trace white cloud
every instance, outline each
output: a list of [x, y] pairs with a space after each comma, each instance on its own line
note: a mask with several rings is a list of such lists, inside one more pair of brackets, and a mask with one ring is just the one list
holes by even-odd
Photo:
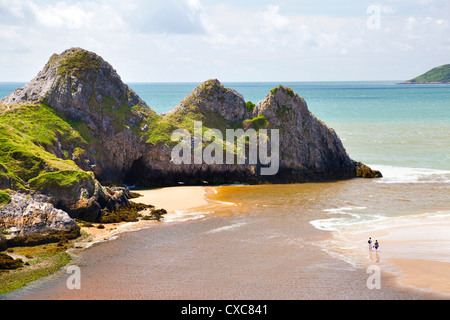
[[174, 0], [154, 1], [136, 0], [130, 5], [119, 4], [121, 14], [127, 23], [127, 25], [136, 31], [152, 34], [164, 33], [169, 34], [200, 34], [205, 32], [202, 14], [202, 7], [199, 0]]
[[427, 4], [419, 4], [404, 0], [384, 0], [381, 4], [381, 29], [369, 30], [366, 26], [368, 15], [363, 4], [359, 17], [353, 10], [351, 16], [334, 4], [338, 13], [321, 12], [315, 4], [313, 13], [306, 11], [307, 6], [281, 1], [245, 3], [237, 1], [217, 2], [202, 0], [74, 0], [70, 1], [0, 0], [0, 70], [0, 81], [10, 81], [13, 73], [22, 80], [31, 79], [52, 53], [58, 53], [72, 46], [79, 46], [97, 52], [113, 64], [127, 81], [201, 81], [208, 77], [217, 77], [223, 81], [260, 80], [327, 80], [332, 77], [332, 69], [339, 76], [350, 78], [364, 78], [367, 70], [378, 73], [369, 75], [382, 80], [384, 69], [390, 74], [389, 68], [408, 71], [407, 63], [414, 61], [417, 66], [426, 56], [430, 60], [448, 63], [449, 49], [449, 0], [416, 0]]
[[264, 22], [264, 26], [268, 28], [270, 30], [281, 30], [285, 28], [289, 25], [289, 20], [287, 17], [283, 16], [279, 13], [280, 9], [279, 6], [271, 5], [267, 6], [267, 10], [262, 13], [262, 17]]
[[86, 28], [90, 28], [93, 21], [94, 14], [82, 7], [82, 5], [78, 3], [73, 5], [70, 5], [64, 2], [60, 2], [53, 6], [48, 5], [43, 7], [29, 1], [30, 8], [37, 20], [37, 22], [43, 26], [57, 28], [77, 29]]

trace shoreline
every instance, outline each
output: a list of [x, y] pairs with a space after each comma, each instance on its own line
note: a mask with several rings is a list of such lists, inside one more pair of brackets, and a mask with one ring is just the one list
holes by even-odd
[[[430, 298], [445, 299], [450, 298], [450, 255], [447, 256], [448, 261], [437, 261], [435, 258], [443, 255], [442, 248], [442, 243], [448, 243], [450, 236], [446, 231], [450, 226], [450, 218], [444, 215], [437, 217], [425, 217], [421, 216], [407, 225], [382, 225], [374, 226], [371, 230], [347, 232], [344, 238], [337, 240], [337, 248], [354, 248], [343, 253], [346, 258], [356, 258], [358, 267], [364, 269], [371, 265], [379, 265], [382, 278], [392, 278], [399, 288], [410, 289], [424, 295], [426, 299]], [[189, 187], [181, 186], [147, 190], [134, 190], [143, 196], [130, 200], [137, 203], [153, 204], [156, 209], [166, 209], [167, 213], [163, 219], [163, 223], [186, 222], [203, 216], [191, 217], [189, 211], [196, 208], [208, 208], [216, 206], [232, 205], [230, 203], [222, 202], [214, 197], [218, 190], [214, 187], [197, 186]], [[80, 239], [75, 239], [72, 245], [66, 252], [70, 254], [72, 260], [60, 270], [63, 270], [77, 259], [77, 255], [83, 250], [96, 244], [116, 239], [121, 233], [141, 230], [159, 226], [162, 222], [141, 220], [137, 222], [129, 222], [110, 224], [105, 224], [105, 229], [89, 228], [82, 228], [83, 235]], [[367, 242], [368, 235], [380, 242], [380, 249], [368, 253]], [[330, 239], [336, 235], [334, 231], [329, 231]], [[424, 254], [426, 248], [434, 249]]]
[[[450, 239], [448, 231], [450, 227], [450, 217], [442, 217], [437, 220], [433, 221], [433, 217], [422, 217], [408, 225], [398, 225], [386, 226], [371, 230], [354, 232], [346, 235], [345, 244], [359, 244], [350, 254], [366, 267], [373, 265], [378, 265], [382, 272], [393, 276], [399, 286], [430, 294], [434, 294], [446, 299], [450, 298], [450, 248], [446, 245]], [[381, 244], [378, 250], [368, 251], [367, 240], [370, 235], [374, 243], [376, 239]]]
[[[439, 241], [450, 241], [450, 234], [443, 240], [442, 235], [446, 234], [445, 230], [450, 230], [450, 217], [445, 217], [432, 221], [433, 217], [423, 217], [409, 225], [397, 226], [388, 226], [370, 231], [361, 231], [352, 233], [347, 240], [354, 244], [361, 243], [356, 251], [349, 254], [353, 256], [357, 255], [360, 262], [369, 265], [374, 263], [375, 249], [368, 255], [364, 239], [367, 234], [371, 234], [373, 241], [377, 238], [380, 242], [380, 248], [376, 263], [387, 273], [395, 278], [400, 287], [450, 297], [450, 257], [448, 262], [428, 258], [422, 253], [424, 249], [421, 243], [425, 243], [433, 248], [434, 252], [437, 256], [446, 255], [439, 251], [442, 245]], [[177, 221], [184, 211], [196, 208], [203, 208], [214, 205], [228, 205], [232, 204], [208, 199], [208, 192], [212, 195], [218, 192], [212, 187], [199, 186], [187, 187], [183, 186], [146, 190], [135, 190], [143, 196], [133, 199], [131, 201], [155, 205], [156, 208], [165, 208], [168, 212], [164, 219], [172, 221]], [[134, 231], [160, 223], [155, 221], [146, 221], [145, 226], [139, 222], [118, 226], [117, 232], [103, 231], [104, 240], [125, 231]], [[185, 216], [180, 222], [191, 219]]]
[[[206, 199], [204, 195], [208, 192], [205, 186], [179, 186], [175, 187], [170, 187], [146, 190], [132, 190], [142, 196], [129, 200], [135, 203], [141, 203], [155, 206], [155, 209], [164, 209], [168, 212], [163, 217], [163, 221], [167, 220], [171, 221], [174, 217], [178, 216], [180, 212], [190, 210], [196, 208], [210, 205], [213, 202]], [[115, 238], [121, 233], [125, 232], [136, 231], [158, 225], [162, 222], [149, 220], [140, 220], [136, 222], [126, 222], [107, 224], [103, 224], [104, 229], [96, 228], [101, 223], [93, 223], [93, 227], [82, 227], [81, 231], [84, 236], [81, 240], [75, 241], [74, 245], [75, 249], [86, 248], [96, 243], [107, 241]], [[145, 209], [141, 214], [145, 216], [148, 212]]]
[[[80, 226], [81, 237], [68, 241], [67, 247], [62, 250], [58, 250], [54, 255], [58, 254], [67, 256], [65, 262], [57, 269], [49, 262], [41, 262], [41, 264], [48, 263], [48, 267], [41, 267], [40, 273], [45, 276], [36, 277], [23, 285], [16, 286], [14, 290], [7, 290], [0, 294], [0, 301], [2, 296], [6, 297], [10, 295], [14, 295], [15, 291], [20, 290], [36, 283], [42, 283], [46, 278], [62, 272], [69, 266], [77, 261], [79, 254], [84, 250], [89, 248], [94, 245], [116, 239], [120, 234], [155, 227], [163, 222], [152, 220], [141, 220], [135, 222], [105, 223], [92, 223], [90, 227]], [[179, 212], [205, 206], [211, 205], [213, 201], [206, 200], [205, 195], [209, 192], [213, 192], [212, 187], [208, 192], [207, 187], [201, 186], [186, 187], [182, 186], [147, 190], [133, 190], [142, 195], [129, 201], [136, 203], [143, 203], [155, 206], [155, 209], [164, 209], [168, 212], [162, 217], [163, 221], [167, 218], [177, 217]], [[42, 248], [59, 248], [57, 243], [53, 244], [46, 244], [33, 247], [19, 247], [15, 249], [14, 253], [9, 253], [14, 259], [19, 258], [26, 262], [31, 259], [27, 258], [32, 251], [34, 257], [37, 251], [42, 250]], [[35, 268], [28, 266], [26, 269], [12, 270], [11, 277], [16, 278], [23, 274], [28, 274]], [[150, 210], [145, 210], [140, 212], [143, 216], [150, 215]], [[102, 224], [105, 228], [97, 228]], [[51, 256], [48, 260], [53, 259]]]
[[[382, 272], [394, 277], [399, 287], [412, 289], [420, 292], [435, 294], [445, 298], [450, 296], [450, 259], [446, 262], [428, 258], [421, 253], [424, 249], [420, 244], [424, 242], [431, 246], [437, 255], [443, 255], [438, 251], [441, 247], [440, 236], [450, 229], [450, 217], [444, 217], [436, 221], [426, 221], [434, 217], [428, 217], [405, 226], [387, 226], [369, 231], [360, 231], [347, 235], [346, 242], [361, 244], [354, 252], [347, 252], [349, 258], [357, 256], [358, 261], [366, 266], [374, 264], [375, 249], [368, 255], [365, 236], [370, 233], [373, 240], [378, 239], [380, 243], [380, 247], [375, 263], [382, 268]], [[142, 196], [130, 200], [134, 202], [154, 205], [157, 209], [162, 208], [166, 209], [168, 213], [164, 217], [165, 222], [184, 221], [203, 217], [193, 217], [182, 215], [192, 209], [209, 207], [215, 205], [232, 205], [228, 203], [208, 199], [207, 195], [218, 194], [214, 187], [196, 186], [180, 186], [146, 190], [134, 190]], [[105, 230], [86, 230], [92, 238], [90, 244], [110, 240], [123, 232], [134, 231], [158, 225], [159, 221], [141, 221], [137, 222], [114, 224], [110, 226], [105, 225]], [[449, 233], [446, 240], [450, 241]], [[436, 232], [436, 228], [440, 229], [440, 232]], [[333, 231], [329, 231], [332, 238]], [[404, 249], [409, 247], [409, 251]], [[406, 240], [409, 244], [405, 245]]]

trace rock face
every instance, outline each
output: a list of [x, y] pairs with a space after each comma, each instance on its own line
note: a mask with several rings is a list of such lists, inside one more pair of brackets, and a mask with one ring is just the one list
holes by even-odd
[[[241, 95], [233, 90], [227, 89], [217, 80], [208, 80], [197, 87], [177, 106], [162, 116], [166, 118], [183, 119], [187, 118], [200, 121], [208, 128], [219, 128], [223, 133], [227, 129], [241, 128], [246, 129], [278, 129], [280, 133], [279, 141], [280, 165], [278, 173], [272, 176], [260, 176], [261, 163], [248, 164], [248, 149], [246, 164], [240, 165], [210, 164], [173, 165], [170, 160], [170, 148], [164, 145], [154, 147], [138, 161], [128, 175], [129, 183], [151, 186], [175, 185], [180, 182], [184, 184], [224, 184], [237, 182], [254, 184], [261, 183], [286, 183], [324, 181], [362, 177], [369, 178], [382, 176], [380, 172], [374, 171], [350, 158], [335, 131], [316, 118], [308, 109], [306, 102], [290, 89], [280, 86], [274, 89], [250, 111]], [[182, 127], [180, 120], [175, 127]]]
[[[304, 100], [291, 90], [280, 86], [272, 90], [265, 99], [257, 104], [252, 110], [247, 107], [243, 96], [234, 90], [226, 88], [217, 80], [204, 81], [170, 111], [162, 115], [157, 115], [126, 85], [122, 82], [112, 66], [94, 53], [75, 47], [52, 57], [35, 79], [0, 102], [10, 104], [44, 101], [52, 108], [65, 115], [69, 120], [86, 124], [80, 127], [88, 143], [79, 147], [86, 151], [80, 156], [72, 156], [77, 165], [84, 170], [93, 171], [97, 179], [104, 184], [125, 182], [132, 185], [151, 186], [164, 186], [182, 183], [188, 184], [240, 182], [247, 183], [320, 181], [356, 177], [356, 162], [350, 159], [336, 133], [310, 113]], [[175, 165], [170, 161], [173, 144], [167, 143], [173, 130], [183, 128], [193, 131], [193, 120], [202, 121], [205, 127], [218, 129], [225, 133], [225, 129], [255, 127], [280, 129], [280, 171], [276, 176], [259, 176], [260, 165], [229, 165], [219, 164]], [[165, 127], [173, 128], [165, 133], [165, 143], [149, 143], [151, 135]]]
[[137, 126], [147, 117], [156, 115], [137, 94], [121, 81], [119, 76], [110, 64], [94, 53], [78, 48], [72, 48], [58, 55], [54, 54], [39, 74], [22, 88], [1, 100], [0, 102], [7, 105], [37, 103], [45, 103], [75, 124], [87, 143], [83, 145], [77, 146], [85, 151], [81, 156], [73, 152], [72, 157], [83, 170], [93, 171], [100, 180], [107, 182], [120, 182], [133, 163], [142, 153], [139, 137], [135, 133], [141, 129]]
[[130, 108], [138, 104], [146, 107], [145, 102], [138, 97], [129, 87], [122, 82], [119, 76], [110, 64], [94, 53], [78, 48], [72, 48], [60, 54], [54, 54], [37, 76], [22, 88], [18, 89], [12, 94], [4, 98], [1, 102], [10, 105], [14, 104], [35, 103], [45, 99], [53, 108], [71, 116], [72, 119], [81, 120], [94, 124], [99, 121], [101, 117], [100, 110], [90, 110], [90, 99], [94, 99], [100, 105], [104, 97], [108, 97], [117, 105], [127, 104]]
[[273, 125], [280, 129], [280, 165], [283, 171], [288, 172], [292, 179], [307, 180], [344, 179], [354, 177], [355, 165], [346, 152], [341, 141], [333, 129], [329, 128], [309, 111], [305, 101], [290, 89], [280, 86], [270, 91], [266, 98], [257, 104], [253, 112], [254, 117], [263, 116]]

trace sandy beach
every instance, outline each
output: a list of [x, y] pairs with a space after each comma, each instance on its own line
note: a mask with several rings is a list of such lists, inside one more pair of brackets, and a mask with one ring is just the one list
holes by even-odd
[[[155, 206], [156, 209], [164, 209], [168, 212], [163, 218], [167, 220], [170, 220], [180, 215], [181, 212], [187, 210], [208, 205], [210, 202], [206, 200], [205, 195], [208, 192], [212, 192], [211, 190], [207, 191], [207, 188], [199, 186], [183, 186], [179, 187], [172, 187], [148, 190], [134, 191], [142, 196], [129, 200], [137, 203], [141, 203]], [[81, 247], [85, 247], [97, 242], [106, 241], [115, 237], [122, 232], [132, 231], [150, 227], [159, 223], [158, 221], [151, 221], [142, 220], [135, 222], [128, 222], [108, 224], [103, 224], [104, 228], [98, 228], [98, 223], [93, 225], [93, 227], [84, 227], [80, 229], [85, 235], [82, 240], [78, 242], [76, 246]], [[144, 211], [140, 213], [145, 216], [148, 212]]]
[[[132, 201], [149, 204], [168, 210], [162, 222], [141, 220], [137, 222], [105, 225], [105, 229], [89, 228], [84, 230], [88, 239], [80, 240], [81, 247], [90, 249], [76, 252], [74, 263], [82, 266], [83, 290], [67, 290], [64, 277], [60, 277], [36, 290], [14, 293], [13, 299], [266, 299], [447, 299], [450, 295], [450, 253], [448, 248], [450, 220], [446, 215], [423, 215], [394, 218], [349, 229], [344, 238], [336, 232], [319, 230], [308, 222], [317, 218], [323, 207], [317, 200], [318, 195], [335, 195], [333, 191], [345, 189], [346, 185], [356, 183], [352, 182], [321, 184], [263, 186], [180, 187], [138, 191], [142, 196]], [[381, 290], [371, 290], [365, 285], [368, 278], [366, 270], [369, 265], [378, 265], [381, 271]], [[380, 243], [379, 251], [368, 251], [367, 240], [369, 236]], [[315, 199], [307, 205], [291, 201], [299, 196], [303, 199]], [[329, 198], [322, 198], [323, 203], [328, 206]], [[304, 210], [318, 206], [316, 210]], [[350, 261], [359, 261], [354, 266]]]
[[[357, 255], [359, 260], [368, 265], [375, 263], [381, 267], [383, 271], [395, 276], [398, 281], [399, 285], [429, 292], [435, 292], [450, 296], [450, 249], [446, 244], [450, 242], [450, 219], [446, 217], [432, 217], [426, 216], [413, 219], [404, 226], [395, 221], [391, 227], [376, 225], [372, 231], [351, 232], [345, 236], [347, 244], [358, 244], [355, 251], [348, 254]], [[164, 219], [170, 221], [176, 220], [181, 216], [185, 218], [184, 212], [194, 208], [206, 209], [221, 202], [207, 200], [215, 193], [213, 188], [203, 187], [186, 187], [185, 186], [136, 191], [143, 196], [131, 200], [137, 203], [151, 204], [158, 208], [165, 208], [168, 212]], [[89, 228], [84, 230], [91, 235], [91, 242], [106, 240], [122, 232], [141, 229], [160, 223], [153, 221], [138, 221], [140, 222], [106, 225], [104, 229]], [[369, 233], [373, 240], [378, 240], [380, 244], [380, 250], [368, 252], [365, 238]]]
[[[354, 231], [345, 235], [345, 247], [357, 244], [354, 251], [344, 252], [352, 257], [356, 256], [364, 264], [370, 265], [375, 263], [380, 266], [382, 271], [395, 276], [400, 286], [422, 290], [429, 293], [434, 292], [450, 296], [450, 249], [446, 244], [450, 242], [450, 218], [445, 217], [421, 216], [411, 220], [406, 224], [394, 219], [391, 225], [387, 226], [382, 224], [373, 226], [373, 230]], [[196, 186], [192, 187], [181, 186], [175, 187], [135, 191], [143, 196], [131, 200], [134, 202], [154, 205], [157, 209], [162, 208], [166, 209], [168, 213], [164, 217], [164, 221], [180, 221], [189, 220], [189, 210], [195, 208], [204, 209], [198, 211], [207, 211], [210, 207], [221, 205], [220, 201], [213, 201], [209, 200], [215, 193], [213, 188]], [[107, 240], [122, 232], [137, 230], [150, 227], [160, 222], [154, 221], [139, 221], [139, 222], [105, 225], [105, 229], [89, 228], [83, 228], [90, 236], [90, 243]], [[378, 240], [380, 244], [379, 251], [368, 252], [366, 243], [368, 236], [372, 237], [373, 241]]]
[[154, 205], [157, 209], [162, 208], [168, 211], [167, 217], [176, 213], [176, 211], [185, 210], [206, 205], [209, 203], [204, 196], [207, 192], [205, 187], [197, 186], [183, 186], [179, 187], [172, 187], [149, 190], [137, 190], [136, 192], [143, 196], [131, 200], [134, 202]]

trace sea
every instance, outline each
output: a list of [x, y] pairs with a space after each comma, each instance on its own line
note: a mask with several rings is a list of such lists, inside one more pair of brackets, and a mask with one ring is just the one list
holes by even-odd
[[[77, 263], [81, 266], [84, 290], [67, 290], [64, 275], [36, 283], [9, 296], [13, 298], [153, 299], [425, 299], [439, 298], [445, 293], [432, 286], [401, 282], [402, 270], [395, 267], [394, 259], [408, 259], [450, 264], [450, 136], [450, 84], [407, 85], [394, 81], [364, 81], [360, 82], [223, 82], [224, 86], [240, 92], [246, 101], [257, 102], [265, 98], [271, 89], [281, 84], [292, 89], [305, 99], [310, 111], [336, 131], [350, 157], [382, 172], [383, 179], [353, 179], [336, 182], [260, 186], [234, 185], [207, 187], [206, 197], [212, 204], [208, 207], [179, 211], [156, 226], [122, 234], [111, 241], [92, 246], [79, 255]], [[168, 112], [200, 83], [129, 83], [130, 87], [157, 113]], [[381, 268], [381, 289], [368, 286], [368, 268], [371, 264]], [[24, 83], [1, 83], [0, 98], [6, 95]], [[367, 237], [380, 241], [380, 250], [368, 252]], [[429, 226], [428, 233], [419, 228]]]

